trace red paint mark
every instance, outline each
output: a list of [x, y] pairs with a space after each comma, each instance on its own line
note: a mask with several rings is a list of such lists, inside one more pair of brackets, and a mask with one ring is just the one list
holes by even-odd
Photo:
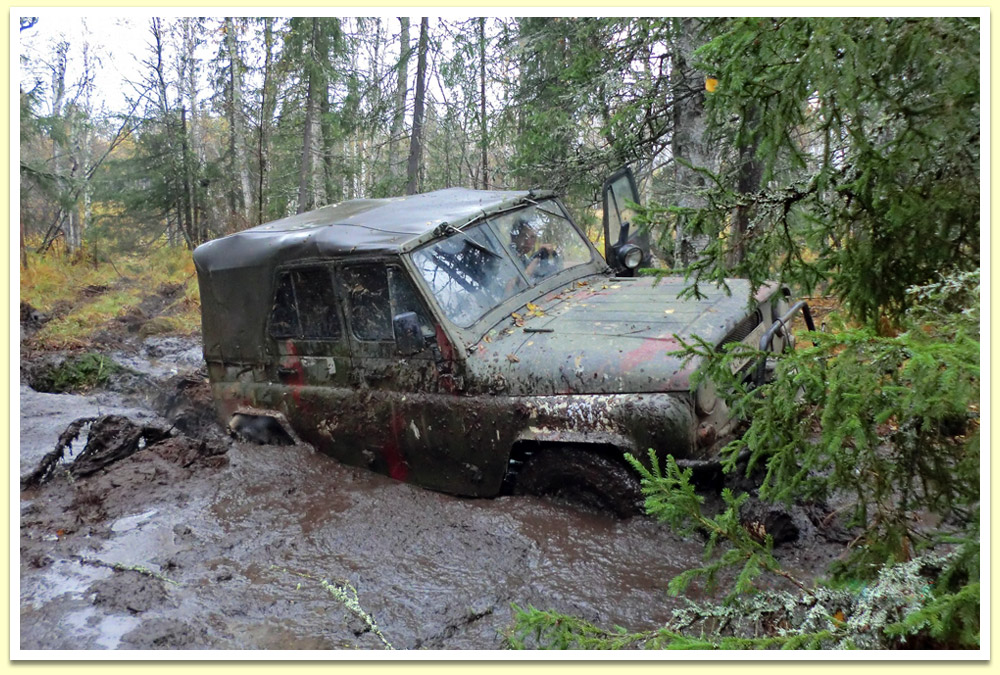
[[280, 367], [293, 369], [296, 373], [281, 376], [282, 382], [290, 386], [292, 399], [297, 406], [301, 406], [301, 388], [305, 383], [305, 375], [304, 368], [298, 355], [296, 347], [292, 340], [287, 340], [286, 345], [288, 355], [282, 358], [280, 362]]
[[445, 392], [452, 394], [457, 393], [458, 388], [452, 371], [454, 362], [454, 348], [444, 332], [440, 325], [435, 325], [436, 337], [437, 344], [442, 356], [443, 362], [438, 368], [439, 375], [438, 382], [440, 389]]
[[668, 352], [675, 351], [679, 346], [675, 339], [665, 339], [645, 338], [639, 347], [627, 353], [622, 360], [622, 365], [626, 372], [640, 365], [648, 362], [656, 358], [665, 356]]
[[435, 334], [438, 347], [444, 360], [450, 362], [454, 360], [454, 349], [440, 325], [435, 325]]
[[394, 410], [390, 420], [390, 437], [383, 446], [383, 456], [387, 466], [389, 476], [400, 481], [406, 481], [409, 473], [409, 468], [403, 457], [400, 439], [405, 427], [403, 416]]

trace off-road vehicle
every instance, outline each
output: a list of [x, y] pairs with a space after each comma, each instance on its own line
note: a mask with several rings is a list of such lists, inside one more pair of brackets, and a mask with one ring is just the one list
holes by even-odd
[[[649, 252], [644, 237], [628, 226], [638, 191], [627, 168], [604, 184], [604, 258], [580, 231], [559, 199], [547, 191], [483, 191], [455, 188], [400, 198], [352, 200], [293, 216], [205, 243], [194, 252], [201, 292], [204, 352], [219, 417], [235, 431], [261, 443], [304, 441], [342, 461], [432, 489], [465, 496], [490, 497], [507, 490], [572, 496], [624, 514], [635, 510], [639, 481], [622, 458], [625, 451], [644, 457], [648, 448], [688, 461], [707, 460], [733, 427], [728, 409], [707, 383], [693, 389], [690, 377], [700, 363], [677, 355], [681, 340], [696, 335], [714, 346], [739, 341], [777, 351], [787, 347], [792, 336], [784, 327], [804, 303], [790, 304], [786, 290], [770, 283], [751, 296], [748, 281], [728, 280], [730, 292], [703, 288], [704, 299], [679, 299], [683, 278], [631, 276]], [[764, 363], [736, 362], [748, 377], [763, 377]]]

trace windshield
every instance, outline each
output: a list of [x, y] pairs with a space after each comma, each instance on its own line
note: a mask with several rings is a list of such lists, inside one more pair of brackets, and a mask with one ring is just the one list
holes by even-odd
[[412, 257], [419, 273], [426, 282], [448, 319], [462, 327], [469, 327], [490, 310], [516, 294], [565, 269], [589, 262], [592, 258], [591, 249], [555, 200], [543, 200], [537, 204], [495, 216], [480, 224], [455, 233], [446, 239], [431, 244], [415, 252]]

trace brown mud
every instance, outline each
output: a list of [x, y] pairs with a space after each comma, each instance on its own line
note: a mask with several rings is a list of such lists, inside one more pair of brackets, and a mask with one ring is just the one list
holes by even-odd
[[[338, 462], [305, 446], [262, 446], [234, 442], [215, 424], [205, 377], [191, 357], [197, 341], [174, 338], [150, 338], [140, 343], [121, 340], [134, 364], [150, 363], [140, 383], [81, 395], [37, 393], [22, 383], [20, 400], [21, 476], [29, 475], [73, 420], [116, 413], [141, 427], [168, 431], [137, 443], [136, 450], [86, 475], [68, 470], [87, 443], [85, 427], [47, 480], [22, 490], [20, 504], [19, 647], [23, 650], [110, 649], [384, 649], [387, 642], [397, 649], [499, 649], [516, 605], [564, 611], [603, 625], [639, 630], [660, 626], [687, 600], [669, 596], [666, 586], [676, 574], [700, 563], [704, 542], [696, 536], [685, 539], [645, 517], [620, 520], [528, 496], [509, 496], [491, 500], [464, 499], [432, 492]], [[836, 547], [805, 526], [796, 540], [778, 549], [782, 563], [806, 576], [822, 573]], [[126, 423], [121, 428], [104, 441], [128, 435]]]

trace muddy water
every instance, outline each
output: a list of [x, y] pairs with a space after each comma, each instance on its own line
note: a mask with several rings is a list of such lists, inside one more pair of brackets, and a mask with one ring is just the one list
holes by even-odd
[[[103, 474], [70, 482], [63, 477], [22, 496], [20, 645], [22, 649], [136, 649], [165, 648], [255, 649], [381, 649], [385, 645], [360, 617], [323, 587], [320, 578], [343, 586], [393, 647], [405, 649], [494, 649], [502, 646], [502, 633], [512, 619], [512, 604], [565, 611], [604, 624], [640, 629], [662, 624], [678, 601], [665, 593], [670, 578], [700, 558], [700, 543], [682, 540], [650, 520], [617, 521], [528, 497], [470, 500], [434, 493], [341, 464], [306, 447], [279, 447], [232, 444], [222, 463], [183, 466], [154, 446], [122, 461]], [[35, 457], [50, 449], [61, 428], [40, 411], [59, 407], [59, 401], [30, 394], [22, 397], [22, 455]], [[67, 416], [76, 416], [80, 397], [65, 397]], [[104, 402], [101, 412], [121, 412]]]

